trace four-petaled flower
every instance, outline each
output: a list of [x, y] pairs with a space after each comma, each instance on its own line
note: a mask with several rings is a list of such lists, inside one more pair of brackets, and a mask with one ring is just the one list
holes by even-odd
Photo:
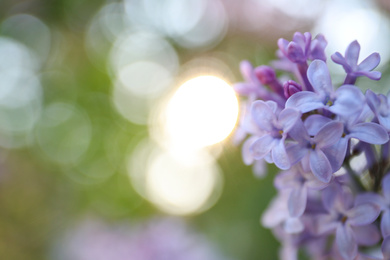
[[357, 77], [361, 76], [365, 76], [371, 79], [375, 80], [379, 80], [381, 77], [381, 72], [377, 71], [371, 71], [376, 68], [380, 62], [380, 57], [379, 53], [373, 53], [370, 55], [359, 64], [358, 63], [359, 56], [360, 50], [360, 44], [355, 40], [347, 47], [344, 58], [339, 52], [334, 53], [330, 58], [336, 63], [342, 65], [344, 69], [347, 74], [344, 84], [354, 84]]
[[299, 111], [295, 109], [285, 109], [278, 113], [276, 103], [271, 101], [266, 102], [258, 100], [252, 104], [252, 116], [258, 127], [266, 133], [251, 145], [251, 150], [255, 159], [262, 159], [270, 153], [273, 162], [281, 169], [286, 169], [290, 168], [291, 164], [287, 155], [284, 142], [289, 132], [301, 115]]

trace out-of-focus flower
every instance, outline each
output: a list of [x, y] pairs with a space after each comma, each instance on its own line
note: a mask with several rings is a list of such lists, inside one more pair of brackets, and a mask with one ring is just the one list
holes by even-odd
[[88, 220], [81, 223], [73, 229], [69, 231], [66, 235], [59, 243], [54, 251], [55, 259], [92, 260], [128, 260], [132, 259], [137, 260], [201, 260], [219, 260], [226, 259], [205, 237], [191, 229], [185, 222], [179, 219], [167, 218], [157, 218], [132, 226], [121, 224], [111, 225], [98, 220]]

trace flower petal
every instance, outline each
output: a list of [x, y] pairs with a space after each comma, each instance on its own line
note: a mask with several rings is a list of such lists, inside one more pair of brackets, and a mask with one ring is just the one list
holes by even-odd
[[378, 71], [358, 71], [353, 74], [356, 76], [364, 76], [370, 78], [368, 79], [376, 80], [380, 80], [382, 75], [382, 73]]
[[331, 55], [332, 62], [333, 61], [337, 64], [339, 64], [343, 66], [344, 68], [348, 68], [349, 66], [345, 59], [342, 55], [341, 53], [337, 52]]
[[367, 102], [367, 103], [371, 109], [376, 115], [378, 110], [381, 103], [381, 101], [377, 94], [376, 94], [372, 91], [369, 89], [368, 89], [365, 94]]
[[285, 170], [289, 169], [291, 165], [290, 162], [288, 155], [287, 155], [284, 143], [284, 139], [281, 139], [276, 141], [275, 140], [276, 144], [272, 149], [272, 158], [274, 162], [277, 167], [283, 170]]
[[288, 44], [289, 44], [289, 41], [285, 40], [287, 39], [280, 38], [277, 42], [277, 44], [279, 48], [286, 57], [287, 53], [288, 52], [286, 52]]
[[328, 108], [328, 110], [335, 114], [347, 117], [353, 114], [360, 113], [363, 109], [365, 97], [364, 96], [360, 89], [352, 85], [344, 85], [336, 90], [336, 98], [333, 105]]
[[353, 259], [356, 257], [357, 253], [357, 246], [355, 238], [352, 230], [350, 226], [348, 225], [339, 224], [336, 230], [336, 244], [337, 244], [340, 255], [345, 259]]
[[313, 232], [317, 235], [320, 235], [332, 233], [337, 228], [338, 224], [338, 223], [333, 215], [325, 214], [320, 214], [315, 217], [315, 232]]
[[306, 59], [305, 55], [301, 46], [294, 42], [290, 42], [287, 47], [287, 56], [292, 62], [297, 63], [302, 63], [306, 61]]
[[263, 214], [261, 220], [262, 225], [265, 227], [269, 228], [273, 228], [277, 226], [283, 222], [288, 216], [287, 205], [287, 195], [289, 194], [283, 193], [279, 193], [277, 197], [273, 199], [272, 200]]
[[386, 237], [383, 241], [381, 247], [381, 248], [383, 255], [383, 259], [390, 259], [390, 237]]
[[[254, 76], [253, 70], [253, 66], [252, 65], [249, 61], [245, 60], [240, 63], [240, 69], [241, 73], [243, 76], [245, 80], [245, 81], [249, 82], [253, 82], [253, 80], [255, 80], [257, 81]], [[260, 83], [259, 81], [258, 83]]]
[[349, 136], [371, 144], [382, 144], [386, 143], [389, 139], [389, 136], [386, 130], [380, 125], [375, 123], [368, 122], [366, 123], [362, 123], [354, 125], [353, 126], [349, 128]]
[[326, 124], [332, 121], [330, 118], [317, 114], [313, 114], [315, 115], [311, 115], [305, 119], [304, 124], [309, 134], [309, 135], [313, 136], [317, 134], [322, 127]]
[[278, 120], [281, 125], [282, 125], [283, 129], [284, 132], [288, 133], [289, 131], [294, 125], [299, 118], [300, 118], [301, 114], [298, 110], [290, 108], [286, 108], [280, 112]]
[[364, 193], [360, 193], [356, 196], [355, 201], [355, 205], [358, 205], [367, 203], [371, 203], [375, 204], [383, 209], [387, 207], [387, 204], [384, 198], [380, 195], [374, 192], [366, 192]]
[[375, 52], [371, 54], [360, 63], [358, 67], [358, 70], [366, 71], [370, 71], [377, 67], [379, 64], [381, 59], [379, 53]]
[[296, 164], [299, 161], [308, 153], [308, 149], [303, 149], [301, 145], [297, 144], [288, 144], [286, 148], [287, 153], [291, 164], [292, 165]]
[[382, 235], [384, 238], [390, 236], [390, 209], [388, 209], [384, 211], [382, 215], [381, 222], [380, 226]]
[[293, 189], [290, 194], [288, 202], [288, 207], [289, 213], [291, 217], [300, 217], [304, 212], [306, 208], [307, 198], [307, 191], [306, 186], [302, 185], [298, 187]]
[[328, 147], [322, 148], [323, 153], [324, 152], [328, 159], [332, 167], [333, 172], [335, 172], [339, 170], [340, 169], [345, 158], [348, 145], [348, 138], [340, 138], [340, 139], [337, 143], [333, 145]]
[[317, 93], [318, 93], [322, 95], [328, 95], [333, 92], [333, 88], [330, 76], [329, 71], [325, 62], [321, 60], [314, 60], [309, 66], [307, 72], [307, 76], [309, 81]]
[[369, 225], [353, 227], [353, 231], [355, 235], [356, 240], [359, 245], [367, 246], [371, 246], [376, 244], [380, 241], [381, 237], [380, 233], [376, 225], [372, 224]]
[[258, 100], [254, 102], [253, 101], [251, 108], [251, 114], [254, 120], [258, 126], [260, 128], [267, 131], [271, 131], [273, 128], [272, 123], [276, 118], [273, 112], [271, 107], [267, 105], [264, 101]]
[[346, 50], [345, 57], [348, 63], [351, 67], [355, 67], [357, 64], [359, 56], [360, 50], [360, 44], [355, 40], [348, 46]]
[[282, 190], [282, 189], [295, 188], [297, 187], [298, 183], [297, 181], [299, 177], [299, 172], [298, 172], [294, 170], [290, 170], [288, 171], [284, 171], [276, 175], [276, 176], [274, 180], [274, 185], [277, 189]]
[[261, 159], [269, 153], [273, 148], [276, 144], [276, 142], [274, 138], [270, 135], [265, 135], [254, 142], [250, 147], [250, 149], [253, 155], [254, 159], [259, 160], [257, 159]]
[[316, 178], [312, 178], [308, 180], [307, 180], [305, 184], [307, 188], [315, 190], [321, 190], [328, 186], [328, 184], [326, 183], [324, 183], [320, 181]]
[[390, 173], [386, 174], [382, 180], [382, 190], [383, 194], [387, 201], [390, 201]]
[[316, 144], [318, 148], [322, 148], [331, 146], [339, 141], [343, 133], [344, 125], [340, 122], [333, 121], [328, 123], [320, 129], [318, 133], [314, 136], [313, 140]]
[[261, 159], [255, 161], [252, 168], [253, 170], [254, 175], [258, 178], [264, 178], [266, 176], [267, 172], [267, 168], [265, 160]]
[[242, 148], [242, 155], [243, 161], [245, 165], [250, 165], [252, 164], [254, 160], [253, 155], [250, 148], [252, 145], [258, 138], [257, 136], [252, 136], [249, 138], [243, 143]]
[[331, 179], [333, 171], [331, 166], [325, 154], [319, 149], [315, 149], [310, 152], [310, 167], [314, 175], [321, 181], [325, 183], [329, 183]]
[[323, 101], [323, 97], [320, 95], [316, 93], [308, 91], [302, 91], [294, 94], [287, 100], [285, 104], [286, 108], [295, 108], [299, 110], [303, 113], [304, 113], [320, 108], [324, 107]]
[[336, 184], [333, 181], [333, 183], [324, 189], [321, 194], [322, 198], [322, 202], [324, 206], [325, 209], [330, 212], [334, 211], [334, 206], [339, 193], [341, 192], [340, 190], [340, 186]]
[[378, 217], [381, 211], [379, 206], [372, 203], [364, 203], [366, 204], [361, 204], [354, 207], [347, 211], [346, 214], [348, 218], [347, 221], [350, 225], [354, 226], [358, 226], [370, 224], [375, 221]]
[[301, 145], [304, 146], [309, 143], [311, 139], [308, 133], [307, 132], [305, 127], [301, 119], [298, 119], [294, 125], [292, 129], [290, 129], [289, 133], [290, 137], [291, 137]]
[[302, 232], [304, 228], [304, 226], [302, 222], [299, 218], [289, 218], [285, 221], [284, 226], [284, 230], [289, 234], [296, 234]]

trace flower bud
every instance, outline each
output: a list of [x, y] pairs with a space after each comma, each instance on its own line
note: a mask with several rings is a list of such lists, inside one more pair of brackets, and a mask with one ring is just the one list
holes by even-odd
[[298, 83], [292, 80], [288, 80], [288, 81], [284, 83], [283, 87], [284, 91], [284, 94], [287, 99], [294, 94], [298, 92], [302, 91], [302, 86], [298, 84]]
[[287, 47], [287, 58], [293, 62], [296, 63], [302, 63], [306, 62], [306, 57], [303, 51], [301, 46], [300, 46], [294, 42], [290, 42]]
[[256, 76], [260, 81], [263, 85], [268, 85], [273, 83], [276, 79], [276, 75], [274, 69], [268, 66], [263, 65], [258, 67], [254, 70]]

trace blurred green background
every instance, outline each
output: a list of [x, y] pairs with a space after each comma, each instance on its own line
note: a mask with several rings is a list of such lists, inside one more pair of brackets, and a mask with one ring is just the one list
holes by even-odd
[[[242, 161], [239, 147], [233, 145], [234, 132], [221, 142], [202, 148], [207, 162], [199, 170], [216, 177], [206, 184], [202, 174], [192, 174], [195, 195], [186, 201], [185, 189], [179, 190], [179, 199], [170, 206], [165, 195], [152, 190], [148, 171], [166, 165], [154, 163], [171, 145], [165, 141], [163, 111], [169, 99], [182, 83], [201, 75], [213, 75], [231, 84], [242, 81], [239, 69], [239, 61], [247, 59], [256, 66], [269, 63], [275, 56], [277, 38], [291, 39], [294, 31], [323, 33], [329, 42], [328, 52], [343, 51], [352, 40], [358, 39], [362, 46], [362, 53], [381, 52], [383, 80], [369, 87], [380, 92], [386, 92], [390, 85], [387, 63], [390, 55], [390, 27], [387, 1], [320, 1], [255, 0], [235, 1], [126, 0], [120, 1], [82, 0], [0, 0], [0, 7], [0, 234], [0, 259], [60, 259], [55, 248], [61, 247], [61, 239], [68, 229], [89, 216], [110, 223], [140, 223], [157, 216], [178, 215], [230, 259], [276, 259], [279, 245], [269, 230], [261, 227], [259, 218], [276, 192], [273, 187], [273, 177], [277, 170], [274, 166], [268, 166], [268, 175], [262, 180], [253, 175], [251, 166], [245, 166]], [[164, 193], [182, 184], [173, 177], [163, 177], [171, 183], [157, 183]], [[196, 131], [211, 130], [211, 125], [200, 125]], [[363, 90], [373, 83], [359, 81]], [[219, 98], [215, 98], [215, 107], [220, 106]], [[183, 140], [194, 138], [191, 132]], [[341, 69], [331, 68], [336, 75]], [[200, 94], [207, 97], [208, 91]]]

